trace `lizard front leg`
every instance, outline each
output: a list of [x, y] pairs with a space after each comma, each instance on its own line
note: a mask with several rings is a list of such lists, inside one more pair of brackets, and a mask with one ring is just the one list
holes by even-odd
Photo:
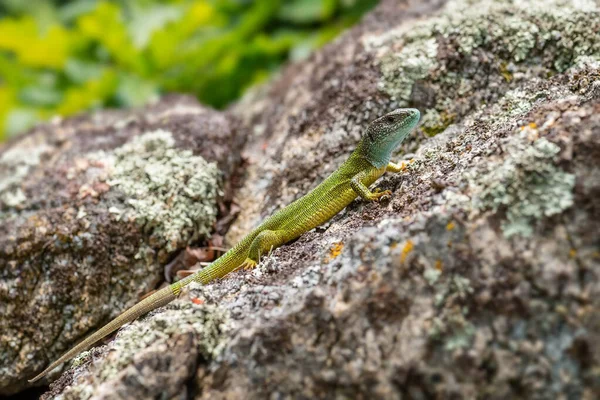
[[367, 177], [366, 171], [361, 171], [352, 178], [350, 182], [350, 185], [356, 194], [366, 201], [376, 201], [380, 198], [384, 196], [389, 196], [393, 193], [390, 190], [380, 191], [377, 189], [373, 192], [363, 183], [363, 179]]
[[239, 267], [249, 271], [254, 268], [260, 260], [260, 257], [265, 255], [274, 249], [280, 246], [286, 242], [285, 237], [285, 232], [282, 230], [264, 230], [255, 237], [251, 244], [247, 258]]

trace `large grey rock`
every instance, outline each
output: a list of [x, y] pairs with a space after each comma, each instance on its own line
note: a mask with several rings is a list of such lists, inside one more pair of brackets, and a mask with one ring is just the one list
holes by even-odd
[[217, 196], [222, 190], [221, 170], [228, 179], [239, 162], [239, 153], [230, 151], [229, 144], [237, 142], [228, 119], [188, 98], [172, 97], [138, 111], [100, 112], [87, 116], [45, 124], [4, 146], [0, 155], [0, 310], [3, 319], [0, 337], [0, 394], [11, 394], [27, 386], [26, 380], [92, 330], [135, 303], [139, 297], [155, 287], [163, 275], [163, 265], [179, 249], [208, 236], [217, 216]]

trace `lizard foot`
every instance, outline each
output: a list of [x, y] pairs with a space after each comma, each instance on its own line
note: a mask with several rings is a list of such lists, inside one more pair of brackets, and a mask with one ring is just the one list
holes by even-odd
[[373, 191], [372, 196], [372, 200], [375, 201], [379, 201], [380, 198], [390, 198], [392, 194], [391, 190], [387, 190], [381, 191], [381, 189], [379, 188], [377, 188]]
[[245, 258], [247, 259], [240, 265], [240, 268], [242, 268], [247, 271], [253, 270], [257, 265], [257, 262], [249, 258]]

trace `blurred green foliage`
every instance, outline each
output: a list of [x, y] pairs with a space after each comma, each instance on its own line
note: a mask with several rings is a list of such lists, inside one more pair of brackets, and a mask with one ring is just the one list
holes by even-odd
[[103, 106], [122, 107], [139, 105], [163, 93], [171, 91], [193, 93], [205, 104], [222, 107], [240, 96], [246, 88], [264, 80], [286, 60], [303, 58], [313, 49], [324, 44], [350, 25], [375, 4], [376, 0], [214, 0], [123, 0], [119, 1], [91, 0], [62, 1], [56, 0], [0, 0], [0, 140], [54, 115], [67, 116], [90, 108]]

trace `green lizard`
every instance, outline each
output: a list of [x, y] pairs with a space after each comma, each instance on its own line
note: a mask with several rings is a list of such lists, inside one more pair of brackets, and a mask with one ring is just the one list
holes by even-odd
[[400, 172], [402, 167], [390, 162], [391, 154], [419, 122], [420, 114], [417, 109], [398, 109], [373, 121], [367, 128], [356, 149], [342, 165], [320, 184], [307, 194], [270, 216], [226, 253], [205, 268], [148, 296], [78, 344], [28, 382], [35, 382], [59, 365], [68, 360], [125, 324], [154, 309], [167, 304], [178, 297], [183, 287], [194, 281], [204, 284], [221, 277], [238, 268], [252, 269], [259, 261], [261, 256], [329, 220], [348, 205], [358, 196], [367, 201], [374, 201], [386, 195], [391, 195], [391, 190], [370, 192], [368, 186], [375, 182], [385, 171]]

